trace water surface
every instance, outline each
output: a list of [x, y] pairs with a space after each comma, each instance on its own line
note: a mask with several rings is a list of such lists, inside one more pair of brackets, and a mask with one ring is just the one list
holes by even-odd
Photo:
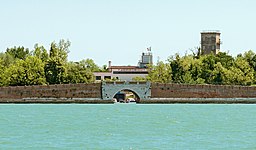
[[4, 105], [0, 105], [0, 149], [256, 149], [256, 105], [215, 105], [175, 104], [154, 105], [124, 104], [93, 105], [79, 104], [28, 104], [24, 105], [14, 104], [8, 104]]

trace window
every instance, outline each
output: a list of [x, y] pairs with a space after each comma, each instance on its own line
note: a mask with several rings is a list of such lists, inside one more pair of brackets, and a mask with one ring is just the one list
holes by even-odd
[[215, 50], [215, 46], [213, 44], [212, 49], [213, 50]]
[[96, 80], [101, 80], [101, 76], [96, 76]]
[[216, 41], [216, 38], [215, 37], [211, 37], [211, 41], [214, 42]]
[[104, 76], [105, 81], [107, 79], [111, 79], [111, 76]]

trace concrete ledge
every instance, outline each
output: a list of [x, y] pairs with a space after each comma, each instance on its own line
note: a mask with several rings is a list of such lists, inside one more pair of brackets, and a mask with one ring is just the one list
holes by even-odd
[[140, 100], [140, 102], [138, 103], [145, 104], [171, 104], [180, 103], [197, 104], [256, 104], [256, 98], [150, 98], [152, 99], [144, 100]]
[[[140, 100], [137, 104], [188, 104], [256, 104], [256, 98], [152, 98], [150, 99], [144, 100]], [[66, 104], [70, 103], [89, 104], [113, 104], [113, 101], [109, 100], [103, 100], [100, 98], [50, 98], [25, 98], [21, 99], [0, 99], [0, 104], [12, 103], [15, 104], [37, 103], [46, 104]]]
[[17, 104], [34, 103], [51, 104], [61, 104], [70, 103], [93, 104], [113, 104], [113, 102], [111, 101], [103, 100], [99, 98], [97, 99], [93, 99], [75, 98], [71, 99], [65, 98], [26, 98], [24, 99], [0, 99], [0, 104], [3, 103], [13, 103]]

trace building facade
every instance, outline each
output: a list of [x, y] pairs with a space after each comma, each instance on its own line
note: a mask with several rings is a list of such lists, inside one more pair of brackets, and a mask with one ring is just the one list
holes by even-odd
[[153, 56], [151, 52], [151, 47], [149, 48], [147, 48], [147, 53], [142, 53], [141, 59], [138, 64], [138, 67], [141, 68], [147, 68], [148, 63], [149, 64], [153, 64]]
[[107, 72], [94, 72], [94, 75], [96, 79], [96, 81], [100, 81], [112, 79], [124, 81], [131, 81], [133, 78], [138, 77], [146, 77], [148, 74], [148, 65], [153, 63], [153, 57], [151, 52], [151, 48], [149, 49], [148, 47], [148, 52], [146, 53], [142, 53], [141, 59], [138, 63], [138, 66], [113, 66], [111, 65], [111, 61], [109, 61], [108, 70]]
[[201, 32], [201, 50], [202, 54], [210, 54], [212, 53], [216, 55], [217, 54], [220, 52], [220, 43], [221, 45], [220, 34], [222, 34], [218, 31], [203, 31], [205, 32]]
[[104, 80], [113, 79], [124, 81], [130, 81], [135, 77], [146, 77], [147, 74], [148, 76], [148, 69], [146, 68], [140, 68], [137, 66], [111, 66], [108, 68], [108, 72], [94, 72], [94, 75], [96, 79], [96, 81], [100, 81]]

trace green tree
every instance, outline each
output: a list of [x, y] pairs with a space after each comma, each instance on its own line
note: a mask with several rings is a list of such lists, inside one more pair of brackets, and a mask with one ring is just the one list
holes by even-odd
[[134, 77], [131, 79], [134, 81], [146, 81], [148, 80], [144, 77], [138, 76]]
[[7, 53], [0, 53], [0, 86], [5, 86], [7, 82], [6, 77], [7, 77], [6, 73], [6, 69], [10, 67], [15, 61], [15, 58], [9, 54]]
[[224, 84], [224, 83], [228, 84], [229, 81], [226, 79], [225, 79], [227, 75], [227, 71], [222, 65], [219, 61], [218, 63], [214, 65], [214, 67], [213, 71], [212, 71], [208, 81], [210, 82], [208, 83], [215, 84]]
[[201, 77], [201, 78], [205, 80], [205, 83], [211, 84], [213, 80], [211, 80], [212, 71], [215, 69], [215, 64], [217, 63], [216, 58], [213, 54], [208, 54], [210, 55], [205, 55], [200, 58], [200, 60], [202, 63], [201, 70], [202, 68]]
[[178, 83], [197, 84], [202, 84], [206, 81], [202, 78], [201, 79], [202, 73], [202, 67], [203, 65], [201, 59], [199, 59], [193, 55], [186, 55], [182, 57], [181, 57], [178, 55], [175, 56], [170, 59], [169, 60], [172, 70], [173, 78], [173, 82]]
[[4, 81], [4, 85], [10, 86], [8, 85], [17, 86], [20, 85], [18, 86], [26, 85], [25, 82], [25, 71], [23, 66], [24, 62], [24, 60], [18, 60], [8, 68], [5, 71], [4, 77], [6, 80]]
[[254, 72], [248, 62], [241, 57], [237, 57], [239, 58], [235, 59], [234, 65], [228, 68], [228, 69], [222, 66], [223, 65], [219, 62], [215, 65], [215, 69], [213, 71], [210, 79], [212, 84], [217, 84], [236, 85], [250, 85], [253, 83], [254, 79]]
[[45, 67], [45, 71], [46, 81], [50, 84], [57, 84], [64, 83], [67, 71], [66, 67], [67, 59], [69, 51], [69, 48], [71, 44], [69, 41], [61, 40], [60, 40], [59, 44], [57, 44], [54, 42], [51, 43], [50, 54], [50, 56], [46, 63]]
[[191, 51], [194, 58], [199, 59], [200, 58], [203, 53], [204, 55], [204, 53], [200, 47], [195, 47], [194, 49], [190, 49], [190, 51]]
[[161, 61], [159, 62], [158, 62], [156, 66], [152, 65], [149, 65], [149, 71], [150, 69], [148, 76], [147, 75], [147, 80], [151, 81], [151, 82], [168, 83], [172, 82], [172, 70], [170, 64], [166, 64]]
[[4, 84], [7, 85], [12, 85], [16, 86], [17, 85], [21, 86], [26, 85], [41, 85], [46, 83], [46, 80], [44, 74], [44, 65], [42, 61], [36, 57], [29, 56], [24, 60], [19, 60], [17, 61], [8, 68], [6, 69], [5, 74], [5, 78], [6, 80]]
[[3, 61], [0, 63], [3, 63], [1, 64], [7, 68], [8, 67], [15, 62], [16, 59], [11, 55], [8, 53], [0, 53], [0, 59]]
[[101, 70], [99, 67], [99, 65], [98, 67], [92, 59], [85, 59], [87, 60], [83, 60], [78, 63], [84, 68], [87, 68], [88, 69], [92, 72], [100, 72]]
[[236, 58], [234, 67], [230, 69], [234, 72], [233, 76], [235, 76], [235, 80], [236, 79], [234, 83], [236, 84], [243, 85], [251, 85], [254, 81], [254, 71], [247, 61], [244, 59], [240, 57]]
[[249, 64], [251, 67], [252, 69], [253, 67], [254, 73], [254, 85], [256, 82], [256, 54], [251, 50], [248, 51], [243, 54], [244, 55], [241, 54], [237, 56], [238, 58], [241, 57], [245, 59]]
[[108, 71], [107, 67], [108, 69], [107, 65], [103, 65], [100, 69], [100, 72], [107, 72]]
[[70, 63], [67, 63], [67, 74], [65, 78], [65, 83], [91, 83], [95, 81], [95, 78], [93, 74], [92, 70], [91, 70], [88, 68], [84, 67], [82, 63], [80, 62], [76, 63], [72, 62], [68, 62]]
[[190, 72], [185, 72], [185, 74], [181, 76], [181, 81], [182, 83], [191, 84], [195, 84], [195, 81], [194, 81]]
[[234, 64], [234, 59], [231, 55], [227, 55], [229, 54], [225, 52], [220, 52], [216, 55], [215, 59], [217, 64], [217, 62], [220, 62], [221, 63], [223, 67], [228, 69], [229, 68], [233, 66]]
[[64, 83], [67, 70], [66, 71], [65, 63], [61, 61], [61, 60], [56, 57], [52, 58], [48, 58], [50, 59], [46, 62], [45, 68], [44, 66], [45, 71], [46, 81], [50, 84], [59, 84]]
[[203, 84], [205, 83], [205, 79], [202, 78], [203, 70], [202, 71], [203, 67], [203, 64], [201, 60], [199, 59], [193, 59], [193, 61], [192, 66], [190, 71], [195, 84]]
[[58, 44], [54, 42], [51, 43], [50, 54], [50, 58], [57, 58], [64, 62], [67, 62], [68, 54], [70, 52], [69, 49], [70, 45], [71, 47], [71, 42], [69, 40], [65, 41], [66, 40], [61, 39]]
[[172, 81], [176, 83], [181, 83], [181, 81], [180, 77], [182, 76], [183, 72], [180, 59], [182, 58], [179, 56], [180, 55], [176, 53], [174, 56], [170, 56], [168, 59], [168, 61], [170, 65], [172, 76]]
[[17, 47], [16, 46], [12, 48], [7, 48], [6, 53], [9, 54], [15, 58], [20, 59], [26, 60], [25, 59], [28, 55], [29, 57], [29, 49], [27, 48], [22, 47], [24, 46], [19, 47], [21, 46]]
[[243, 58], [248, 62], [251, 67], [255, 68], [256, 66], [255, 54], [256, 55], [252, 50], [250, 50], [246, 52], [242, 55], [242, 54], [239, 56], [237, 57], [242, 57]]
[[95, 76], [94, 78], [93, 72], [99, 72], [100, 70], [100, 68], [96, 65], [92, 59], [88, 59], [78, 62], [71, 62], [67, 63], [67, 73], [65, 81], [65, 83], [91, 83], [95, 81]]
[[5, 81], [4, 76], [5, 68], [3, 64], [3, 60], [1, 58], [0, 61], [0, 86], [3, 86], [4, 84], [4, 79]]
[[44, 69], [44, 64], [40, 58], [30, 56], [26, 58], [23, 66], [24, 66], [26, 81], [25, 80], [26, 85], [41, 85], [46, 84], [46, 81]]
[[32, 52], [32, 55], [40, 59], [44, 62], [46, 62], [49, 58], [49, 56], [46, 49], [42, 46], [40, 46], [37, 44], [35, 44], [34, 49]]

